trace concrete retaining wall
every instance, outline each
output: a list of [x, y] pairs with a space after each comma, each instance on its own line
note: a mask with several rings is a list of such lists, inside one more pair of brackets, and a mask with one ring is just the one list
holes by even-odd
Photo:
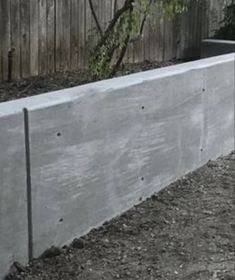
[[1, 108], [0, 110], [0, 279], [7, 270], [13, 261], [19, 261], [23, 262], [27, 261], [28, 253], [28, 239], [27, 216], [27, 195], [26, 188], [25, 165], [24, 124], [23, 112], [17, 112], [12, 114], [1, 116]]
[[211, 39], [207, 39], [202, 41], [201, 52], [201, 57], [204, 58], [222, 55], [235, 52], [235, 41], [223, 40]]
[[[126, 210], [143, 199], [158, 191], [182, 175], [202, 165], [207, 161], [234, 150], [234, 55], [230, 54], [136, 74], [122, 77], [15, 101], [0, 104], [0, 179], [0, 223], [1, 227], [0, 242], [1, 246], [0, 257], [1, 277], [14, 259], [24, 262], [30, 245], [29, 253], [36, 257], [52, 245], [62, 245], [81, 235]], [[26, 182], [24, 120], [19, 112], [24, 108], [28, 109], [28, 127], [31, 171], [27, 186]], [[30, 190], [32, 207], [27, 207], [26, 189]], [[19, 214], [25, 222], [19, 224]], [[6, 159], [11, 160], [5, 168]], [[16, 208], [18, 213], [8, 210]], [[27, 230], [32, 238], [28, 239]], [[15, 252], [19, 257], [15, 259]], [[28, 218], [29, 227], [26, 222]]]

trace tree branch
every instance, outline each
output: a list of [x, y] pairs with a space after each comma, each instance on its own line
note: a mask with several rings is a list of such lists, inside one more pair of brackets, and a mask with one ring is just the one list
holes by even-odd
[[101, 47], [107, 39], [109, 37], [110, 33], [114, 27], [116, 23], [123, 14], [124, 13], [133, 8], [133, 4], [135, 0], [126, 0], [124, 4], [115, 14], [113, 18], [109, 24], [105, 32], [100, 40], [100, 41], [97, 45], [96, 49]]
[[95, 11], [92, 0], [89, 0], [89, 4], [92, 14], [92, 15], [94, 19], [98, 30], [101, 36], [103, 35], [103, 31], [100, 24], [98, 20], [98, 18]]
[[115, 14], [117, 10], [117, 0], [114, 1], [113, 14]]
[[116, 63], [113, 67], [112, 71], [110, 75], [110, 78], [113, 77], [118, 70], [122, 62], [127, 50], [128, 44], [130, 40], [130, 35], [128, 35], [125, 41], [123, 48], [122, 48], [118, 59]]
[[[129, 44], [130, 38], [130, 33], [128, 33], [125, 39], [124, 46], [123, 46], [119, 55], [119, 57], [110, 74], [110, 77], [114, 76], [114, 75], [118, 70], [122, 62], [127, 50]], [[130, 9], [129, 13], [131, 16], [131, 12], [133, 11], [133, 4], [132, 7]], [[129, 21], [129, 28], [131, 24], [131, 21]]]
[[149, 0], [149, 2], [148, 6], [145, 11], [144, 14], [144, 16], [141, 23], [140, 27], [139, 36], [142, 36], [145, 23], [147, 19], [148, 14], [148, 10], [151, 6], [154, 1], [155, 0]]
[[148, 6], [145, 11], [144, 14], [142, 21], [141, 21], [139, 33], [136, 37], [130, 39], [129, 42], [129, 43], [133, 43], [139, 40], [139, 38], [140, 40], [143, 34], [144, 26], [146, 22], [148, 14], [148, 10], [154, 2], [154, 0], [149, 0], [149, 2]]

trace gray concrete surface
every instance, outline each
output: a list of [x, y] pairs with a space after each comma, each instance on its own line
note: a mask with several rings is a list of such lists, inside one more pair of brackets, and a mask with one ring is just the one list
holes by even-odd
[[113, 80], [113, 88], [106, 88], [103, 82], [97, 83], [97, 89], [92, 85], [77, 89], [76, 95], [66, 102], [45, 106], [41, 103], [29, 109], [30, 131], [31, 135], [32, 187], [34, 253], [36, 257], [51, 245], [61, 245], [114, 217], [186, 173], [200, 166], [210, 159], [231, 151], [234, 146], [234, 61], [232, 56], [225, 56], [230, 59], [223, 63], [218, 62], [222, 59], [217, 57], [217, 63], [201, 61], [173, 67], [174, 71], [170, 68], [151, 71], [119, 79]]
[[[234, 128], [234, 114], [235, 78], [235, 65], [233, 60], [233, 62], [215, 66], [208, 67], [205, 71], [205, 87], [206, 91], [205, 98], [205, 104], [206, 108], [205, 113], [205, 119], [204, 126], [205, 130], [204, 143], [205, 147], [203, 155], [204, 155], [206, 159], [217, 153], [221, 154], [226, 154], [227, 150], [227, 147], [234, 147]], [[234, 54], [233, 57], [235, 58]]]
[[235, 41], [226, 40], [208, 39], [207, 39], [202, 41], [201, 50], [201, 56], [202, 58], [206, 58], [216, 56], [222, 55], [235, 52]]
[[24, 128], [23, 113], [15, 113], [11, 115], [0, 116], [0, 280], [6, 274], [13, 261], [27, 262], [28, 248], [27, 221], [27, 208], [25, 174], [25, 160], [24, 137]]
[[23, 115], [20, 113], [24, 107], [29, 110], [29, 123], [31, 158], [32, 185], [33, 252], [35, 257], [39, 256], [44, 250], [53, 245], [62, 245], [119, 214], [186, 173], [202, 165], [208, 160], [229, 153], [234, 147], [234, 53], [149, 71], [63, 90], [56, 93], [50, 93], [0, 104], [0, 262], [0, 278], [9, 266], [10, 262], [17, 260], [25, 261], [27, 254], [27, 222]]

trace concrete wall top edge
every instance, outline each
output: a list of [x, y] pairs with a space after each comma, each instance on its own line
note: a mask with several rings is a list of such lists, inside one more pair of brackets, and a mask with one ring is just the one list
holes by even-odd
[[[6, 107], [2, 106], [3, 105], [9, 102], [5, 102], [5, 103], [0, 104], [0, 118], [2, 117], [6, 117], [18, 114], [23, 112], [23, 109], [24, 107], [16, 105], [16, 107], [13, 103], [11, 106], [8, 106], [8, 103]], [[2, 107], [4, 108], [1, 108]]]
[[235, 46], [235, 41], [231, 40], [227, 40], [213, 39], [204, 39], [206, 40], [202, 40], [202, 42], [209, 42], [214, 43], [229, 44], [234, 44]]
[[10, 115], [23, 110], [25, 108], [32, 110], [38, 109], [70, 102], [79, 99], [85, 95], [108, 91], [112, 91], [140, 84], [144, 82], [148, 82], [154, 80], [168, 77], [174, 75], [178, 75], [186, 72], [209, 67], [219, 64], [232, 62], [235, 61], [235, 52], [230, 54], [222, 55], [198, 60], [194, 61], [152, 70], [145, 71], [124, 76], [111, 79], [104, 80], [83, 85], [42, 94], [35, 96], [20, 99], [6, 102], [0, 103], [0, 116]]

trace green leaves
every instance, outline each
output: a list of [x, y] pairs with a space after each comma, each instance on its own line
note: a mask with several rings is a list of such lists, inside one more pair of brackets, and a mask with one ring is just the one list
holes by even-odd
[[116, 11], [113, 18], [103, 34], [97, 45], [92, 52], [89, 67], [91, 74], [96, 78], [100, 79], [108, 77], [116, 71], [122, 60], [128, 44], [129, 44], [132, 38], [137, 38], [142, 35], [143, 27], [147, 18], [162, 15], [170, 16], [181, 13], [187, 9], [188, 0], [126, 0], [122, 8]]

